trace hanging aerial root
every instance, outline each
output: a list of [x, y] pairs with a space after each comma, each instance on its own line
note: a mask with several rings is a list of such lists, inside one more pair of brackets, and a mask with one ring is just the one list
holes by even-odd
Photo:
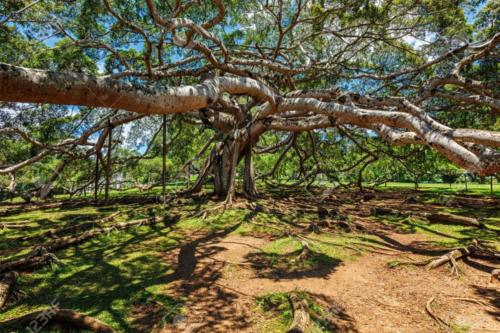
[[8, 300], [13, 290], [18, 276], [17, 272], [12, 271], [3, 275], [0, 280], [0, 310], [4, 307]]
[[99, 320], [84, 314], [68, 309], [61, 309], [56, 307], [52, 307], [39, 311], [33, 312], [23, 316], [5, 321], [0, 323], [0, 330], [14, 327], [30, 329], [33, 331], [36, 329], [40, 329], [49, 324], [57, 324], [74, 329], [91, 331], [98, 333], [115, 333], [114, 329]]
[[307, 302], [303, 299], [299, 297], [296, 293], [291, 293], [288, 297], [293, 309], [293, 320], [287, 332], [288, 333], [302, 333], [306, 332], [310, 322], [310, 318], [309, 309]]

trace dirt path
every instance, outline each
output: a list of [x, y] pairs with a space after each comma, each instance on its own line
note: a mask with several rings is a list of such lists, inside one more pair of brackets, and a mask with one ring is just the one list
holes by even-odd
[[[173, 277], [170, 289], [173, 295], [186, 298], [187, 315], [180, 322], [165, 327], [161, 332], [257, 332], [261, 319], [254, 311], [254, 297], [268, 292], [287, 291], [297, 288], [316, 295], [332, 305], [345, 309], [346, 315], [338, 332], [433, 332], [439, 329], [425, 311], [425, 304], [433, 296], [437, 297], [433, 310], [443, 318], [459, 327], [469, 327], [471, 332], [500, 332], [500, 313], [498, 309], [500, 298], [500, 287], [489, 283], [488, 273], [461, 264], [465, 275], [460, 278], [452, 277], [444, 268], [429, 272], [421, 268], [407, 267], [392, 269], [386, 267], [387, 261], [395, 258], [377, 254], [366, 254], [356, 260], [342, 263], [333, 271], [322, 277], [287, 278], [273, 279], [257, 277], [253, 268], [245, 263], [249, 254], [257, 252], [267, 241], [261, 238], [245, 237], [227, 234], [213, 235], [208, 239], [189, 244], [173, 255], [178, 256], [180, 264], [178, 271], [181, 275]], [[422, 240], [420, 234], [390, 234], [391, 239], [404, 245]], [[489, 308], [452, 297], [483, 299], [490, 304]]]

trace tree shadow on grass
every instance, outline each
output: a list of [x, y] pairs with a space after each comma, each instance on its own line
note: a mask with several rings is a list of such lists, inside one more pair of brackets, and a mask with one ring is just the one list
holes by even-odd
[[150, 332], [139, 327], [143, 325], [139, 319], [136, 327], [128, 319], [128, 314], [134, 315], [132, 310], [136, 304], [164, 304], [164, 311], [168, 312], [170, 306], [175, 303], [171, 297], [165, 297], [156, 290], [160, 282], [170, 267], [161, 261], [157, 254], [157, 248], [167, 248], [169, 244], [161, 244], [172, 231], [171, 225], [167, 226], [148, 226], [101, 236], [78, 246], [56, 253], [65, 265], [52, 270], [47, 268], [36, 272], [27, 277], [23, 276], [19, 287], [28, 293], [29, 297], [17, 304], [6, 309], [8, 311], [18, 306], [39, 307], [51, 304], [54, 299], [63, 307], [72, 309], [98, 318], [126, 332]]
[[299, 258], [301, 254], [302, 249], [283, 254], [258, 252], [252, 252], [245, 256], [247, 262], [250, 263], [255, 272], [258, 277], [277, 280], [284, 279], [294, 279], [318, 277], [326, 277], [336, 269], [340, 265], [342, 261], [338, 259], [330, 257], [324, 254], [311, 250], [309, 254], [306, 258]]

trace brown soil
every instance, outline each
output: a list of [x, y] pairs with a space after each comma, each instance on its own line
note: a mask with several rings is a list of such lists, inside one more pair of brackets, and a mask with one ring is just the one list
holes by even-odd
[[[370, 218], [372, 207], [379, 206], [407, 210], [431, 212], [442, 207], [423, 203], [411, 193], [398, 196], [383, 193], [353, 199], [346, 205], [341, 204], [347, 199], [339, 196], [317, 197], [293, 197], [263, 200], [265, 206], [284, 214], [291, 210], [296, 212], [317, 210], [321, 220], [320, 206], [336, 207], [337, 213], [356, 216], [355, 230], [378, 236], [382, 245], [394, 252], [380, 253], [365, 253], [356, 259], [340, 262], [332, 267], [316, 269], [313, 274], [261, 274], [266, 269], [256, 265], [254, 258], [260, 254], [259, 250], [272, 240], [264, 235], [249, 237], [232, 233], [238, 226], [210, 235], [188, 235], [183, 245], [178, 249], [164, 254], [164, 259], [176, 267], [176, 271], [166, 276], [164, 283], [169, 284], [168, 295], [185, 300], [184, 307], [187, 311], [174, 319], [174, 323], [165, 324], [157, 318], [161, 315], [161, 305], [146, 306], [142, 305], [136, 309], [139, 318], [136, 327], [139, 331], [160, 333], [175, 332], [263, 332], [262, 324], [274, 314], [264, 314], [256, 310], [255, 297], [272, 292], [285, 292], [297, 289], [307, 292], [324, 307], [332, 310], [335, 332], [354, 332], [371, 333], [390, 332], [399, 333], [436, 332], [443, 331], [426, 311], [426, 304], [434, 296], [432, 309], [435, 314], [454, 326], [449, 332], [500, 332], [500, 282], [490, 282], [490, 272], [495, 268], [492, 263], [475, 259], [467, 259], [459, 264], [462, 273], [459, 277], [451, 275], [447, 266], [429, 271], [422, 267], [410, 266], [388, 267], [387, 262], [393, 260], [422, 260], [445, 253], [442, 249], [433, 248], [428, 236], [417, 233], [398, 233], [390, 226]], [[297, 232], [306, 230], [303, 225], [292, 224]], [[466, 327], [470, 330], [460, 330]]]
[[[233, 235], [226, 233], [206, 237], [183, 246], [177, 254], [180, 263], [176, 273], [172, 274], [170, 288], [172, 295], [186, 297], [187, 315], [182, 321], [164, 327], [160, 332], [258, 332], [260, 324], [265, 318], [255, 310], [255, 296], [278, 291], [290, 291], [297, 288], [322, 299], [328, 304], [345, 309], [346, 314], [339, 319], [339, 332], [430, 332], [439, 331], [438, 326], [425, 311], [425, 305], [430, 298], [436, 296], [433, 311], [448, 322], [469, 326], [472, 332], [485, 332], [500, 331], [500, 315], [498, 311], [500, 298], [500, 285], [489, 282], [489, 274], [461, 263], [464, 275], [459, 278], [450, 275], [446, 269], [430, 271], [417, 267], [387, 268], [386, 263], [395, 257], [378, 254], [366, 254], [356, 260], [343, 263], [332, 272], [322, 277], [310, 277], [278, 279], [262, 278], [257, 276], [254, 267], [249, 266], [246, 258], [268, 242], [266, 239]], [[397, 234], [385, 235], [403, 247], [424, 240], [421, 234]], [[453, 298], [481, 299], [487, 306]], [[471, 260], [480, 269], [485, 264]], [[411, 255], [412, 259], [419, 260], [419, 256]]]

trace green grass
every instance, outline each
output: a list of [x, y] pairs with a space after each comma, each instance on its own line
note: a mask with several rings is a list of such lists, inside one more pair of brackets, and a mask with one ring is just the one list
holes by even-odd
[[457, 225], [452, 225], [435, 223], [431, 223], [424, 219], [417, 218], [386, 215], [375, 217], [385, 223], [395, 226], [400, 232], [411, 233], [417, 232], [426, 235], [426, 242], [431, 245], [442, 248], [445, 247], [451, 248], [461, 246], [468, 245], [472, 239], [475, 239], [486, 242], [500, 250], [500, 244], [498, 236], [500, 229], [500, 224], [496, 222], [489, 224], [488, 222], [485, 228], [470, 227]]
[[[99, 236], [81, 244], [56, 253], [62, 264], [52, 267], [47, 267], [29, 274], [21, 275], [17, 286], [29, 296], [25, 300], [9, 305], [0, 315], [2, 321], [45, 308], [55, 301], [62, 307], [72, 309], [92, 316], [108, 324], [120, 332], [138, 332], [133, 311], [135, 306], [146, 304], [163, 307], [159, 315], [164, 316], [168, 322], [169, 318], [185, 310], [182, 305], [185, 300], [172, 297], [166, 277], [174, 272], [169, 262], [164, 259], [163, 255], [180, 246], [186, 235], [196, 234], [198, 238], [203, 234], [220, 231], [242, 223], [250, 212], [242, 209], [230, 209], [213, 213], [204, 218], [198, 214], [219, 204], [215, 202], [199, 202], [182, 200], [179, 205], [177, 201], [165, 210], [172, 216], [183, 216], [179, 218], [172, 218], [174, 225], [168, 226], [161, 224], [133, 228]], [[2, 221], [17, 222], [25, 221], [31, 228], [26, 231], [8, 229], [0, 231], [2, 239], [0, 246], [0, 260], [6, 260], [25, 255], [37, 243], [15, 240], [15, 237], [40, 234], [50, 229], [59, 228], [101, 218], [109, 215], [118, 209], [128, 211], [137, 208], [151, 208], [156, 215], [164, 213], [165, 209], [158, 205], [139, 206], [135, 205], [97, 207], [87, 206], [75, 208], [59, 208], [34, 211], [16, 214], [2, 218]], [[111, 225], [116, 222], [137, 219], [148, 216], [150, 212], [126, 214], [107, 224]], [[243, 225], [235, 233], [242, 233], [245, 227], [249, 233], [255, 231]]]
[[[118, 190], [110, 188], [109, 194], [109, 198], [121, 198], [129, 196], [157, 196], [161, 195], [162, 191], [162, 186], [156, 186], [147, 191], [143, 192], [136, 188], [135, 187], [122, 190]], [[173, 193], [177, 191], [185, 188], [184, 184], [179, 182], [169, 182], [166, 187], [167, 193]], [[86, 196], [80, 194], [73, 197], [73, 199], [93, 199], [95, 194], [91, 191], [86, 193]], [[71, 197], [67, 194], [58, 194], [54, 195], [54, 200], [67, 200]], [[14, 203], [23, 203], [24, 201], [21, 197], [17, 196], [11, 201]], [[104, 190], [101, 190], [98, 196], [99, 199], [104, 199]], [[1, 202], [11, 202], [5, 199], [6, 200], [0, 201]], [[38, 200], [34, 197], [33, 202], [35, 202]]]
[[[45, 308], [55, 300], [62, 307], [69, 308], [96, 317], [122, 332], [136, 332], [132, 315], [134, 307], [139, 304], [161, 304], [166, 318], [179, 310], [183, 300], [174, 298], [168, 294], [166, 289], [165, 276], [173, 272], [169, 263], [162, 259], [161, 254], [169, 251], [180, 244], [182, 233], [170, 226], [157, 224], [153, 226], [143, 226], [105, 234], [76, 246], [56, 253], [62, 264], [54, 267], [47, 267], [29, 274], [23, 274], [20, 278], [17, 286], [29, 296], [24, 300], [9, 306], [0, 315], [0, 321]], [[13, 221], [30, 220], [28, 224], [34, 228], [23, 235], [39, 234], [52, 228], [57, 228], [109, 215], [118, 209], [129, 210], [137, 207], [133, 205], [106, 207], [84, 207], [73, 209], [60, 209], [40, 210], [8, 217], [6, 220]], [[22, 234], [19, 230], [3, 230], [0, 251], [1, 260], [26, 254], [29, 250], [30, 243], [10, 241], [4, 242]], [[116, 221], [132, 220], [142, 218], [150, 213], [122, 215]], [[165, 209], [155, 206], [157, 214]]]
[[[473, 195], [488, 196], [492, 195], [489, 183], [485, 184], [471, 183], [467, 183], [467, 191], [464, 183], [455, 183], [451, 184], [443, 183], [419, 183], [418, 191], [447, 194], [454, 194], [461, 193]], [[381, 186], [377, 187], [384, 190], [398, 190], [405, 189], [412, 190], [415, 188], [413, 183], [389, 182]], [[494, 182], [493, 189], [493, 196], [500, 197], [500, 184]]]
[[[60, 228], [108, 216], [117, 210], [128, 212], [138, 208], [151, 209], [140, 214], [136, 212], [122, 215], [112, 222], [134, 220], [154, 214], [168, 214], [171, 218], [168, 225], [143, 226], [105, 234], [81, 244], [55, 253], [63, 261], [61, 266], [48, 267], [20, 277], [18, 285], [28, 295], [26, 299], [7, 306], [4, 312], [0, 313], [0, 321], [12, 318], [46, 307], [55, 300], [63, 307], [72, 309], [95, 317], [110, 325], [120, 332], [139, 332], [138, 319], [133, 310], [140, 304], [158, 308], [158, 316], [164, 317], [167, 322], [177, 314], [185, 312], [184, 299], [173, 297], [167, 277], [174, 272], [171, 261], [164, 256], [181, 245], [187, 239], [203, 237], [203, 235], [233, 228], [235, 234], [269, 238], [269, 243], [260, 251], [253, 252], [255, 263], [269, 262], [268, 272], [272, 278], [296, 278], [302, 276], [324, 276], [336, 269], [338, 265], [354, 260], [363, 253], [363, 245], [378, 246], [377, 237], [353, 233], [312, 233], [305, 235], [313, 255], [303, 262], [294, 261], [303, 248], [298, 238], [289, 236], [286, 232], [297, 228], [305, 228], [309, 223], [318, 221], [318, 215], [314, 213], [255, 212], [242, 208], [209, 211], [221, 203], [180, 199], [171, 203], [167, 209], [155, 204], [141, 205], [83, 206], [79, 207], [43, 209], [29, 212], [21, 212], [0, 218], [1, 222], [26, 223], [30, 228], [26, 230], [9, 229], [0, 231], [0, 260], [23, 256], [40, 240], [20, 241], [16, 237], [38, 235], [50, 229]], [[418, 219], [404, 219], [394, 216], [380, 216], [376, 218], [405, 232], [418, 232], [426, 235], [427, 241], [439, 247], [464, 245], [472, 238], [487, 240], [498, 246], [497, 232], [500, 228], [500, 216], [494, 207], [483, 207], [476, 209], [457, 208], [442, 206], [442, 210], [481, 218], [488, 228], [482, 229], [428, 223]], [[262, 332], [278, 332], [286, 330], [290, 318], [286, 311], [286, 302], [282, 302], [281, 314], [272, 316], [265, 321]], [[442, 193], [428, 193], [427, 199], [437, 202]], [[317, 322], [313, 332], [323, 332], [322, 324]], [[208, 215], [202, 214], [207, 209]], [[346, 246], [360, 249], [350, 249]]]
[[173, 299], [164, 292], [160, 279], [173, 270], [157, 255], [162, 251], [167, 251], [178, 244], [168, 228], [162, 227], [142, 227], [124, 232], [116, 232], [96, 238], [81, 245], [56, 253], [63, 264], [52, 269], [48, 267], [30, 274], [22, 275], [19, 285], [29, 296], [26, 300], [0, 314], [0, 320], [16, 316], [45, 307], [55, 300], [63, 307], [91, 315], [122, 331], [134, 331], [127, 317], [135, 304], [156, 301], [164, 305], [166, 314], [173, 305], [182, 301]]

